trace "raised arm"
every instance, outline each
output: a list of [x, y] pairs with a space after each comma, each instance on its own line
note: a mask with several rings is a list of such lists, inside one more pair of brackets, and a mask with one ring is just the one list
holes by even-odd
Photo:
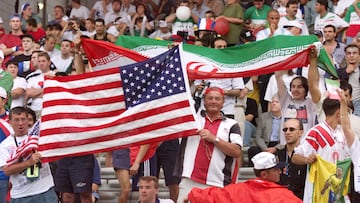
[[285, 95], [287, 90], [286, 91], [286, 87], [282, 77], [285, 71], [276, 71], [275, 74], [276, 82], [277, 80], [278, 92], [279, 98], [281, 98]]
[[310, 65], [308, 74], [308, 78], [309, 90], [313, 103], [317, 104], [320, 101], [321, 97], [321, 92], [319, 88], [319, 73], [317, 65], [317, 51], [315, 47], [312, 47], [310, 51], [310, 57], [309, 55], [310, 61]]
[[346, 98], [343, 90], [337, 90], [338, 93], [340, 97], [340, 108], [341, 126], [342, 128], [345, 136], [348, 147], [351, 147], [354, 141], [355, 137], [355, 135], [351, 127], [351, 125], [348, 112], [348, 106]]

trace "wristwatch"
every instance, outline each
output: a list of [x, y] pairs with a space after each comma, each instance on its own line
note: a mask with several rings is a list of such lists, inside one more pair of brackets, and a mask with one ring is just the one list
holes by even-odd
[[216, 143], [220, 142], [220, 138], [218, 137], [215, 138], [215, 143]]

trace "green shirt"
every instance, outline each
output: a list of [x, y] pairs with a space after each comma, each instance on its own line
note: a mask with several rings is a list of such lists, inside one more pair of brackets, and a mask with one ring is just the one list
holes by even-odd
[[11, 97], [11, 92], [13, 85], [13, 78], [11, 74], [2, 70], [0, 70], [0, 87], [2, 87], [7, 91], [8, 95], [8, 99], [7, 103], [5, 107], [6, 109], [10, 109], [11, 105], [12, 98]]
[[[229, 23], [229, 31], [224, 37], [228, 44], [236, 44], [239, 40], [240, 33], [242, 29], [242, 24]], [[227, 17], [237, 18], [239, 19], [243, 19], [244, 13], [243, 14], [243, 9], [239, 3], [237, 3], [230, 5], [226, 5], [222, 14], [223, 15]]]
[[268, 12], [271, 10], [271, 7], [267, 5], [262, 5], [264, 6], [260, 9], [256, 9], [255, 6], [253, 6], [249, 8], [245, 11], [244, 18], [246, 20], [251, 20], [251, 23], [254, 24], [265, 24], [266, 22]]

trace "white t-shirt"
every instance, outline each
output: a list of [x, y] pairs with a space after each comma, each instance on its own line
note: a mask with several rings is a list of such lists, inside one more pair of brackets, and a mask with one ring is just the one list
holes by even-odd
[[[41, 49], [39, 50], [47, 52], [50, 57], [50, 58], [56, 56], [56, 55], [60, 55], [61, 53], [62, 52], [54, 47], [52, 51], [46, 51], [43, 46], [39, 48]], [[64, 36], [66, 32], [67, 33], [66, 31], [64, 34]], [[71, 40], [72, 42], [72, 39]]]
[[[256, 41], [263, 40], [263, 39], [267, 39], [269, 37], [270, 33], [270, 28], [265, 28], [267, 29], [264, 29], [258, 32], [256, 36]], [[275, 30], [274, 36], [281, 35], [287, 35], [291, 36], [292, 34], [287, 30], [280, 27], [279, 26], [277, 30]]]
[[[95, 10], [95, 19], [101, 18], [104, 19], [105, 15], [102, 4], [103, 1], [96, 1], [92, 9]], [[112, 7], [112, 3], [110, 1], [106, 6], [107, 12], [111, 12], [113, 11]]]
[[86, 36], [90, 37], [96, 34], [96, 31], [95, 30], [91, 32], [87, 31], [81, 31], [82, 35], [86, 35]]
[[[22, 173], [10, 176], [10, 181], [12, 184], [12, 188], [10, 191], [11, 198], [20, 198], [40, 194], [47, 191], [54, 186], [54, 182], [51, 173], [50, 168], [48, 163], [42, 163], [42, 167], [40, 169], [39, 178], [32, 180], [30, 180]], [[17, 149], [16, 145], [15, 140], [13, 135], [9, 135], [0, 145], [0, 167], [6, 166], [6, 161], [10, 158], [11, 154]], [[16, 137], [16, 141], [18, 145], [27, 137], [26, 135], [21, 137]]]
[[[28, 80], [27, 88], [43, 88], [44, 80], [44, 74], [39, 70], [34, 71], [36, 72], [31, 73], [28, 77], [32, 74], [36, 74], [40, 73], [39, 75], [32, 77], [31, 76]], [[38, 98], [32, 98], [32, 100], [30, 108], [35, 111], [39, 111], [42, 110], [42, 102], [43, 98]]]
[[[120, 17], [128, 19], [128, 18], [132, 19], [127, 14], [122, 12], [116, 13], [112, 11], [113, 12], [108, 12], [105, 16], [104, 20], [106, 25], [115, 21], [116, 18]], [[131, 20], [130, 21], [128, 20], [130, 22]]]
[[90, 12], [88, 8], [82, 5], [77, 9], [78, 8], [72, 8], [71, 12], [69, 17], [71, 18], [75, 18], [76, 17], [82, 19], [86, 19], [90, 16], [89, 15]]
[[347, 27], [349, 26], [349, 24], [337, 15], [333, 13], [329, 12], [322, 18], [321, 19], [320, 15], [317, 15], [315, 19], [314, 28], [314, 30], [320, 30], [322, 31], [326, 25], [333, 25], [337, 28], [336, 29]]
[[125, 7], [123, 4], [121, 7], [120, 12], [125, 13], [129, 15], [136, 13], [136, 7], [134, 5], [130, 4], [129, 6], [125, 8]]
[[66, 71], [71, 64], [73, 60], [73, 58], [71, 55], [69, 58], [65, 59], [62, 58], [61, 55], [56, 56], [51, 58], [51, 62], [54, 64], [57, 69], [58, 72], [66, 72]]
[[[25, 90], [27, 86], [27, 83], [25, 79], [21, 77], [16, 77], [14, 80], [13, 86], [12, 90], [19, 88], [23, 88], [21, 89]], [[12, 99], [11, 108], [19, 106], [23, 107], [25, 102], [25, 93], [19, 97], [15, 99], [14, 98]]]
[[344, 11], [347, 8], [355, 1], [353, 0], [340, 0], [335, 8], [335, 5], [334, 8], [334, 13], [338, 15], [341, 15]]

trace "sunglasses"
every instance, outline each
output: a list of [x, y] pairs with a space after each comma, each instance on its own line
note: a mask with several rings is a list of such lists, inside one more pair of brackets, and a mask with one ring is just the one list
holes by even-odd
[[291, 132], [295, 131], [296, 130], [300, 130], [292, 127], [287, 128], [289, 127], [286, 127], [282, 129], [283, 132], [287, 132], [289, 130]]

